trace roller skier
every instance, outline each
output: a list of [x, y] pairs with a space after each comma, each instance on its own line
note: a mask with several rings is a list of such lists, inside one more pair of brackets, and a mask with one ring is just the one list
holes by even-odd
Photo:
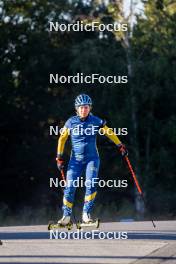
[[[92, 181], [96, 178], [98, 178], [98, 174], [100, 162], [99, 156], [96, 144], [96, 138], [99, 129], [106, 136], [112, 141], [114, 142], [123, 157], [129, 154], [125, 146], [119, 139], [112, 130], [106, 124], [105, 120], [93, 115], [91, 112], [92, 108], [92, 100], [87, 94], [81, 94], [76, 97], [75, 101], [75, 105], [76, 115], [68, 119], [65, 124], [62, 132], [58, 140], [57, 155], [56, 162], [57, 160], [57, 166], [60, 171], [62, 171], [64, 167], [64, 160], [63, 156], [65, 143], [70, 135], [72, 148], [70, 159], [67, 170], [66, 179], [67, 181], [72, 182], [80, 177], [84, 171], [86, 175], [86, 180]], [[71, 219], [72, 209], [74, 201], [74, 197], [76, 188], [70, 182], [69, 185], [67, 183], [64, 191], [63, 204], [63, 217], [57, 222], [62, 226], [66, 226], [70, 223]], [[93, 221], [90, 214], [94, 204], [95, 199], [97, 192], [97, 184], [86, 186], [86, 189], [82, 214], [82, 222], [86, 224], [92, 223]], [[91, 130], [92, 127], [97, 129]], [[77, 131], [81, 128], [81, 132]], [[90, 131], [94, 131], [91, 134]]]

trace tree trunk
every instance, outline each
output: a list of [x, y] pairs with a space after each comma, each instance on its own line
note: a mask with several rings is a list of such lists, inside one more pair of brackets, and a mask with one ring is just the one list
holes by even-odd
[[[130, 24], [130, 29], [125, 36], [124, 40], [122, 44], [125, 49], [126, 53], [127, 61], [128, 76], [129, 82], [131, 82], [129, 86], [130, 92], [130, 99], [131, 113], [132, 131], [132, 135], [130, 135], [132, 144], [133, 146], [133, 153], [135, 162], [134, 166], [137, 177], [140, 183], [140, 179], [139, 175], [141, 175], [140, 171], [140, 155], [138, 137], [138, 128], [137, 107], [137, 101], [134, 88], [133, 79], [134, 75], [133, 62], [130, 39], [131, 39], [132, 35], [133, 27], [131, 22]], [[136, 186], [134, 186], [135, 206], [135, 207], [137, 214], [137, 218], [141, 218], [140, 219], [144, 217], [144, 212], [145, 210], [143, 201], [140, 196], [136, 188]], [[130, 16], [132, 20], [133, 18], [133, 9], [132, 5], [133, 3], [131, 0], [131, 12]]]

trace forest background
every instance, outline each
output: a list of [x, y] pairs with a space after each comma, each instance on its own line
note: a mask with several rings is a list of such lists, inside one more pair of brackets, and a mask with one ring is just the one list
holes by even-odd
[[[128, 10], [124, 10], [124, 1], [107, 1], [25, 0], [0, 1], [0, 113], [1, 117], [0, 128], [0, 173], [1, 177], [0, 206], [0, 225], [46, 223], [50, 219], [56, 218], [61, 215], [62, 193], [60, 188], [49, 188], [49, 178], [55, 178], [59, 177], [55, 159], [58, 136], [50, 134], [50, 126], [57, 126], [61, 128], [69, 117], [75, 114], [74, 105], [74, 100], [77, 95], [83, 92], [89, 94], [93, 100], [93, 113], [105, 119], [110, 127], [120, 128], [124, 127], [128, 129], [128, 135], [119, 137], [126, 145], [129, 151], [129, 157], [134, 167], [143, 190], [148, 210], [143, 211], [144, 207], [137, 194], [133, 181], [114, 144], [103, 136], [98, 136], [98, 144], [101, 160], [100, 177], [105, 180], [110, 179], [128, 179], [128, 188], [100, 188], [97, 196], [94, 214], [104, 220], [120, 220], [125, 218], [144, 219], [149, 219], [152, 212], [155, 219], [174, 219], [176, 215], [176, 176], [175, 148], [176, 144], [176, 41], [176, 6], [175, 1], [163, 0], [150, 0], [141, 2], [140, 8], [136, 6], [136, 1], [131, 1]], [[128, 84], [49, 84], [49, 73], [59, 73], [59, 75], [74, 75], [78, 72], [87, 74], [98, 73], [102, 75], [128, 75]], [[128, 24], [128, 32], [60, 32], [49, 32], [49, 21], [69, 24], [82, 20], [84, 24], [94, 21], [105, 24], [118, 22]], [[78, 188], [76, 195], [75, 213], [79, 216], [83, 202], [84, 188]], [[65, 149], [65, 158], [67, 164], [70, 154], [70, 143], [68, 142]]]

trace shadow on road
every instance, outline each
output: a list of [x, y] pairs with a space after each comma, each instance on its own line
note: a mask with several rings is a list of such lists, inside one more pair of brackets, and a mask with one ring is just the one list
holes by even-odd
[[[79, 259], [81, 262], [81, 259], [91, 259], [89, 260], [96, 259], [108, 259], [117, 259], [117, 260], [121, 259], [125, 259], [146, 260], [151, 260], [172, 261], [176, 260], [176, 257], [170, 256], [171, 257], [159, 256], [145, 256], [141, 257], [137, 256], [98, 256], [90, 256], [86, 255], [86, 256], [73, 255], [69, 255], [65, 256], [66, 255], [32, 255], [34, 256], [26, 255], [15, 255], [11, 256], [0, 256], [0, 258], [30, 258], [39, 258], [43, 259], [48, 258], [58, 258], [58, 261], [58, 262], [53, 261], [56, 263], [62, 264], [63, 263], [59, 261], [60, 258], [65, 259], [67, 258], [76, 259], [74, 260]], [[14, 262], [13, 260], [9, 262], [5, 262], [3, 259], [3, 263], [8, 264], [12, 263], [15, 264], [19, 263], [19, 260], [18, 262]], [[35, 262], [26, 262], [24, 261], [21, 263], [26, 264], [32, 264]], [[38, 261], [35, 263], [43, 263], [43, 261]], [[86, 264], [92, 264], [92, 260], [91, 262], [86, 262]], [[72, 264], [75, 262], [66, 262], [68, 264]], [[96, 264], [102, 264], [102, 262], [96, 262]], [[46, 262], [45, 260], [45, 264], [48, 264], [52, 262]]]
[[[75, 232], [70, 232], [68, 237], [68, 233], [69, 232], [64, 232], [65, 233], [67, 233], [67, 236], [63, 238], [62, 233], [63, 235], [63, 232], [58, 232], [57, 231], [57, 236], [51, 236], [50, 238], [50, 233], [49, 231], [47, 232], [1, 232], [0, 235], [0, 239], [3, 240], [23, 239], [52, 239], [50, 240], [58, 239], [62, 240], [67, 239], [75, 239], [73, 233]], [[176, 240], [176, 233], [172, 233], [154, 232], [127, 232], [128, 239], [142, 240], [146, 239], [155, 240]], [[96, 231], [97, 236], [94, 236], [94, 239], [99, 239], [103, 240], [98, 236], [98, 233], [100, 232]], [[86, 239], [84, 235], [85, 233], [86, 232], [82, 232], [83, 234], [83, 239]], [[118, 237], [118, 233], [115, 240], [119, 240]], [[106, 234], [109, 232], [103, 232]], [[105, 239], [107, 239], [106, 236]]]

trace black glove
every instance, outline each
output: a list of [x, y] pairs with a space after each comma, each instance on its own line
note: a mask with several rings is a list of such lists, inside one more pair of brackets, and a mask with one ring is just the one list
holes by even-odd
[[121, 143], [122, 144], [119, 144], [117, 145], [120, 152], [123, 158], [124, 157], [128, 155], [128, 151], [125, 145]]
[[57, 168], [58, 166], [59, 171], [63, 170], [64, 166], [64, 159], [62, 157], [58, 157], [56, 158], [57, 164]]

